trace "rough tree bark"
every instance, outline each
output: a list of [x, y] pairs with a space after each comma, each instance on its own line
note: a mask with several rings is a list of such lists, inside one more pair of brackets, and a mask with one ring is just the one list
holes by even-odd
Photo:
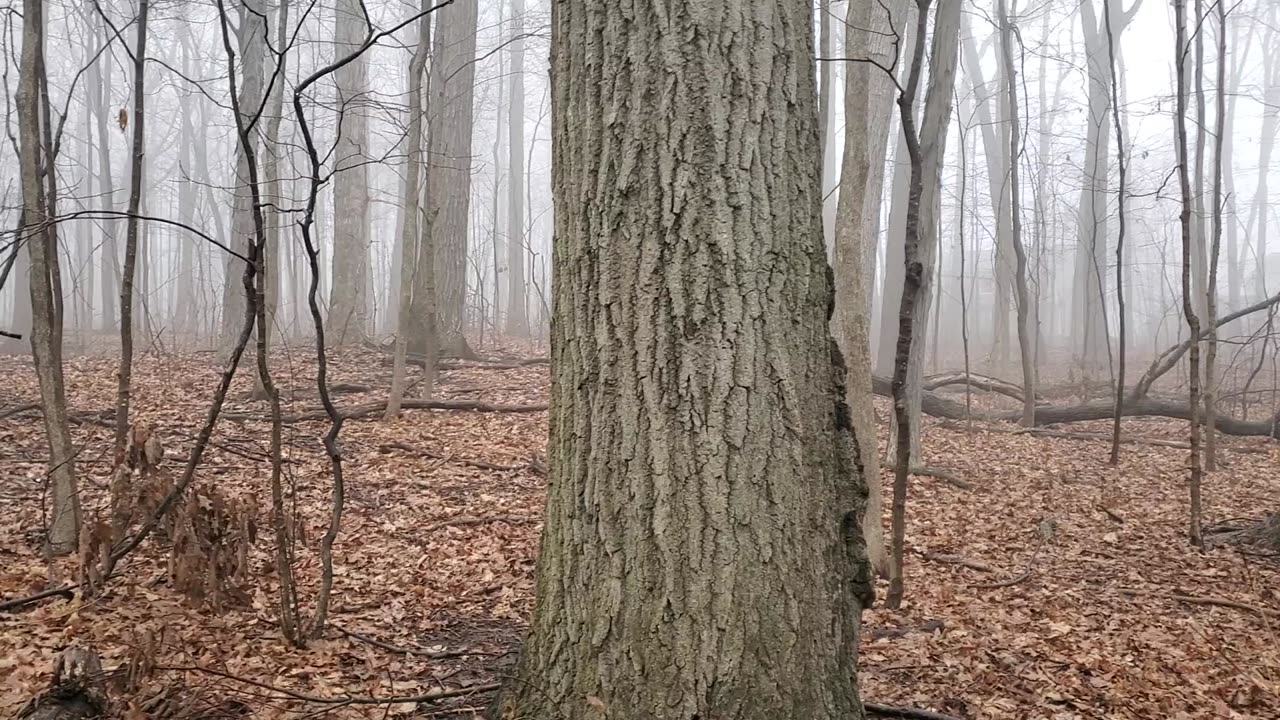
[[566, 0], [552, 4], [553, 170], [556, 227], [549, 497], [538, 567], [536, 609], [516, 673], [491, 716], [544, 720], [699, 718], [733, 720], [862, 718], [855, 671], [860, 612], [868, 601], [870, 575], [858, 521], [866, 494], [844, 397], [843, 363], [828, 332], [833, 287], [823, 248], [811, 6], [806, 0], [717, 0], [665, 6]]
[[[465, 337], [466, 257], [470, 215], [476, 35], [478, 12], [478, 0], [457, 0], [434, 13], [437, 28], [430, 74], [428, 135], [430, 171], [427, 179], [436, 261], [436, 307], [441, 344], [453, 354], [468, 356]], [[414, 335], [410, 347], [411, 352], [426, 352]]]
[[52, 504], [48, 539], [50, 550], [56, 554], [66, 554], [76, 550], [80, 523], [80, 509], [74, 469], [74, 452], [68, 427], [62, 364], [62, 331], [61, 314], [57, 307], [59, 266], [56, 227], [47, 223], [54, 199], [47, 196], [43, 178], [49, 162], [43, 151], [44, 123], [49, 118], [48, 97], [42, 91], [45, 70], [43, 0], [23, 0], [22, 46], [19, 64], [19, 79], [16, 97], [22, 197], [22, 225], [20, 235], [24, 240], [30, 260], [30, 298], [33, 317], [31, 345], [40, 391], [49, 455], [49, 476], [52, 487]]

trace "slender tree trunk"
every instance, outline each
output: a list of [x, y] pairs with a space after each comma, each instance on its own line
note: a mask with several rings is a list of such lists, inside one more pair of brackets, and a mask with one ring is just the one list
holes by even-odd
[[[832, 292], [821, 233], [821, 174], [815, 95], [811, 3], [793, 0], [720, 0], [667, 6], [568, 0], [552, 4], [553, 160], [556, 235], [550, 488], [538, 567], [536, 608], [515, 675], [490, 716], [545, 720], [670, 718], [856, 720], [863, 716], [856, 681], [856, 647], [870, 574], [857, 521], [866, 496], [844, 399], [843, 365], [827, 331]], [[712, 35], [726, 40], [701, 46], [687, 39]], [[634, 94], [654, 103], [623, 102]]]
[[[263, 0], [244, 0], [239, 5], [238, 51], [241, 63], [241, 80], [239, 84], [239, 104], [245, 112], [255, 114], [262, 103], [264, 89], [263, 72], [267, 31], [266, 11]], [[231, 245], [242, 257], [248, 257], [251, 244], [255, 241], [251, 187], [248, 187], [248, 151], [237, 143], [231, 229]], [[241, 319], [245, 311], [246, 296], [251, 290], [240, 281], [244, 272], [244, 261], [229, 255], [226, 260], [223, 284], [222, 336], [219, 350], [223, 356], [228, 355], [239, 336]], [[257, 132], [251, 136], [257, 152]], [[210, 212], [219, 212], [219, 205], [211, 205]]]
[[115, 450], [117, 461], [123, 458], [130, 422], [130, 403], [133, 350], [133, 311], [135, 270], [138, 250], [140, 222], [138, 217], [144, 180], [145, 140], [145, 65], [149, 0], [139, 0], [135, 30], [133, 106], [132, 129], [132, 157], [130, 191], [128, 205], [129, 216], [126, 221], [126, 245], [120, 297], [120, 329], [121, 347], [115, 413]]
[[[867, 63], [853, 63], [846, 69], [844, 99], [845, 136], [834, 240], [833, 264], [836, 288], [836, 304], [831, 327], [850, 368], [845, 395], [859, 447], [879, 447], [871, 388], [870, 310], [885, 160], [893, 101], [891, 80]], [[866, 3], [849, 3], [845, 27], [845, 52], [851, 57], [867, 57], [887, 65], [892, 58], [890, 13], [893, 18], [905, 18], [905, 0], [886, 1], [887, 11]], [[863, 453], [863, 470], [869, 489], [867, 509], [862, 522], [869, 559], [881, 576], [889, 572], [882, 523], [882, 492], [879, 469], [879, 452]]]
[[[392, 381], [385, 416], [391, 418], [398, 416], [405, 391], [406, 363], [411, 326], [421, 333], [413, 352], [423, 354], [423, 396], [430, 397], [434, 380], [436, 349], [436, 293], [433, 277], [438, 267], [434, 251], [431, 210], [424, 216], [421, 203], [421, 174], [433, 175], [423, 161], [422, 144], [422, 106], [423, 76], [431, 49], [431, 15], [425, 15], [418, 21], [419, 38], [408, 67], [407, 161], [403, 197], [404, 218], [400, 241], [404, 261], [400, 265], [399, 322], [394, 355]], [[430, 0], [422, 0], [421, 13], [430, 7]], [[441, 109], [433, 107], [432, 112], [439, 113]]]
[[44, 182], [46, 173], [52, 183], [52, 158], [44, 155], [47, 122], [50, 117], [48, 96], [42, 90], [45, 71], [44, 46], [45, 25], [42, 0], [23, 0], [22, 44], [16, 100], [23, 209], [20, 235], [24, 238], [30, 260], [30, 297], [33, 319], [31, 345], [40, 391], [49, 455], [49, 477], [52, 488], [51, 516], [48, 520], [48, 540], [51, 553], [66, 554], [76, 550], [80, 523], [80, 510], [74, 467], [75, 452], [69, 434], [62, 364], [62, 319], [57, 305], [59, 266], [55, 226], [46, 224], [56, 200], [48, 195]]
[[897, 432], [894, 442], [894, 487], [892, 517], [892, 549], [887, 607], [899, 608], [904, 592], [903, 565], [905, 538], [905, 508], [907, 475], [918, 454], [922, 372], [923, 338], [927, 332], [931, 269], [936, 259], [941, 190], [941, 173], [953, 97], [961, 13], [959, 0], [939, 0], [931, 51], [930, 76], [923, 117], [918, 131], [912, 110], [923, 70], [929, 0], [918, 0], [917, 39], [906, 84], [898, 99], [900, 119], [911, 165], [911, 184], [906, 216], [904, 251], [904, 285], [900, 305], [893, 378], [893, 403]]
[[524, 62], [524, 0], [511, 0], [512, 24], [512, 39], [510, 45], [510, 72], [511, 92], [508, 120], [509, 141], [508, 148], [508, 231], [507, 235], [508, 285], [506, 332], [512, 336], [522, 338], [530, 335], [527, 316], [524, 259], [524, 245], [526, 241], [524, 230], [524, 185], [525, 181], [524, 158], [524, 86], [523, 82]]
[[1023, 244], [1019, 168], [1021, 132], [1017, 86], [1017, 68], [1013, 55], [1014, 26], [1009, 16], [1005, 0], [997, 0], [997, 13], [999, 17], [1004, 78], [1009, 121], [1008, 132], [1009, 156], [1009, 184], [1011, 243], [1015, 256], [1016, 309], [1017, 327], [1024, 390], [1022, 426], [1034, 427], [1035, 401], [1035, 373], [1032, 328], [1030, 324], [1031, 294], [1028, 287], [1027, 255]]
[[1180, 218], [1182, 249], [1182, 309], [1189, 330], [1190, 438], [1190, 540], [1193, 545], [1202, 546], [1201, 521], [1201, 481], [1203, 472], [1201, 463], [1200, 388], [1200, 363], [1199, 352], [1200, 322], [1194, 306], [1191, 266], [1193, 261], [1192, 231], [1192, 212], [1193, 200], [1188, 163], [1188, 145], [1186, 118], [1188, 89], [1187, 76], [1187, 62], [1182, 60], [1185, 54], [1187, 32], [1186, 23], [1186, 0], [1174, 0], [1175, 20], [1175, 50], [1177, 81], [1175, 124], [1179, 180], [1182, 202]]
[[1217, 288], [1220, 252], [1223, 234], [1223, 148], [1227, 129], [1225, 93], [1227, 54], [1227, 33], [1225, 5], [1220, 2], [1216, 5], [1218, 25], [1218, 46], [1216, 96], [1216, 121], [1213, 175], [1212, 242], [1209, 256], [1208, 279], [1206, 303], [1206, 322], [1210, 332], [1206, 345], [1204, 398], [1205, 432], [1204, 467], [1206, 472], [1216, 471], [1216, 394], [1218, 382], [1216, 363], [1218, 336], [1217, 316], [1218, 312]]
[[[106, 211], [115, 211], [115, 193], [108, 124], [111, 102], [109, 95], [112, 86], [111, 73], [112, 63], [101, 56], [90, 67], [87, 82], [90, 103], [95, 109], [97, 132], [97, 188], [99, 208]], [[116, 220], [109, 218], [101, 221], [104, 236], [101, 258], [100, 286], [103, 329], [116, 328], [118, 290], [121, 274], [116, 236], [118, 225]], [[101, 41], [105, 44], [111, 40], [104, 22], [98, 17], [96, 24], [102, 32]]]
[[1125, 392], [1127, 325], [1125, 304], [1124, 253], [1127, 227], [1126, 222], [1127, 162], [1121, 116], [1123, 109], [1119, 102], [1116, 62], [1117, 48], [1113, 26], [1110, 0], [1103, 0], [1104, 25], [1107, 44], [1111, 100], [1113, 107], [1112, 120], [1116, 138], [1118, 175], [1118, 236], [1116, 250], [1116, 284], [1118, 311], [1118, 367], [1115, 396], [1115, 409], [1110, 457], [1110, 465], [1118, 465], [1121, 440], [1121, 427]]

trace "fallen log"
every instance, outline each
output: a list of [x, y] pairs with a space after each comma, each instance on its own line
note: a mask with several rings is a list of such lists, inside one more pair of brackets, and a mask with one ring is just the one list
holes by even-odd
[[[1019, 401], [1023, 401], [1025, 394], [1023, 388], [1016, 384], [993, 377], [973, 373], [955, 372], [950, 372], [926, 377], [921, 386], [926, 390], [936, 390], [947, 386], [964, 385], [985, 392], [1001, 394]], [[1037, 404], [1046, 404], [1045, 399], [1037, 393], [1035, 400]]]
[[[1048, 425], [1110, 419], [1114, 417], [1114, 400], [1108, 399], [1078, 405], [1037, 407], [1035, 414], [1035, 426], [1039, 427]], [[1133, 399], [1131, 395], [1122, 406], [1122, 417], [1161, 417], [1189, 420], [1191, 415], [1188, 405], [1167, 400], [1148, 398]], [[1215, 429], [1224, 434], [1238, 436], [1268, 437], [1280, 440], [1280, 413], [1266, 421], [1246, 421], [1224, 416], [1217, 417]], [[921, 409], [924, 414], [951, 420], [967, 420], [964, 405], [927, 390], [922, 390]], [[1021, 410], [994, 413], [974, 410], [970, 415], [973, 420], [1018, 422], [1021, 417]], [[873, 376], [873, 393], [891, 398], [891, 380], [881, 376]]]

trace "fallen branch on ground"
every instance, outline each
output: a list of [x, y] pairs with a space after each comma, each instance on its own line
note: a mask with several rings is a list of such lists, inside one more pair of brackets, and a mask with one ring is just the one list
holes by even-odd
[[[974, 489], [974, 484], [964, 480], [955, 474], [945, 469], [929, 466], [915, 466], [910, 469], [909, 474], [917, 476], [930, 477], [942, 480], [958, 488], [969, 490]], [[889, 464], [884, 464], [881, 469], [891, 472], [895, 470], [894, 466]]]
[[[1098, 401], [1070, 406], [1042, 406], [1035, 409], [1035, 426], [1041, 426], [1077, 422], [1113, 419], [1115, 412], [1114, 399]], [[931, 416], [952, 420], [972, 420], [1018, 422], [1022, 411], [992, 413], [975, 411], [967, 414], [964, 405], [931, 391], [922, 390], [921, 411]], [[1184, 403], [1143, 397], [1135, 399], [1131, 397], [1125, 400], [1121, 410], [1124, 417], [1161, 417], [1190, 420], [1190, 408]], [[1260, 421], [1246, 421], [1226, 416], [1219, 416], [1216, 421], [1217, 430], [1226, 435], [1280, 438], [1280, 416]], [[891, 380], [881, 376], [873, 376], [873, 393], [891, 398]]]
[[978, 571], [991, 573], [996, 571], [993, 567], [981, 562], [968, 559], [958, 555], [939, 554], [928, 552], [924, 552], [920, 554], [927, 560], [939, 563], [957, 565]]
[[[505, 413], [528, 413], [548, 410], [548, 404], [511, 405], [491, 403], [479, 401], [459, 401], [406, 399], [401, 402], [401, 409], [426, 409]], [[357, 419], [375, 415], [380, 416], [386, 409], [386, 400], [352, 407], [341, 411], [343, 419]], [[281, 417], [281, 423], [288, 424], [329, 419], [326, 413], [323, 409]], [[259, 414], [239, 413], [225, 413], [222, 418], [233, 421], [247, 421], [264, 419]]]
[[446, 690], [439, 690], [417, 695], [377, 697], [346, 696], [328, 697], [310, 695], [203, 666], [159, 666], [157, 670], [177, 672], [198, 672], [245, 684], [274, 693], [279, 696], [312, 703], [332, 705], [378, 705], [423, 702], [432, 702], [437, 700], [497, 691], [501, 686], [497, 683], [485, 684]]
[[1280, 618], [1280, 611], [1255, 606], [1240, 602], [1227, 599], [1209, 596], [1193, 596], [1181, 594], [1156, 591], [1149, 591], [1127, 588], [1121, 588], [1116, 591], [1123, 595], [1138, 597], [1150, 597], [1171, 600], [1190, 604], [1231, 608], [1253, 613], [1270, 618]]
[[31, 404], [20, 405], [0, 411], [0, 420], [15, 415], [34, 410], [38, 410], [41, 406], [37, 403], [29, 403]]
[[[936, 390], [946, 386], [965, 385], [973, 389], [1000, 394], [1020, 401], [1024, 400], [1024, 392], [1022, 387], [1014, 383], [1002, 380], [998, 378], [972, 373], [967, 374], [963, 372], [948, 372], [924, 378], [922, 386], [925, 390]], [[1045, 404], [1045, 400], [1037, 394], [1035, 400], [1037, 404]]]
[[971, 583], [969, 587], [976, 589], [996, 589], [1014, 586], [1023, 582], [1030, 578], [1034, 570], [1035, 563], [1045, 542], [1046, 536], [1041, 532], [1036, 546], [1022, 573], [1016, 577], [1003, 581], [987, 583]]

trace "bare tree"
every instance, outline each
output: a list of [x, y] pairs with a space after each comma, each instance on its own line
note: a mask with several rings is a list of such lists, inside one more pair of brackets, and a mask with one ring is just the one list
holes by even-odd
[[[850, 368], [845, 395], [860, 448], [878, 448], [871, 384], [872, 363], [870, 341], [871, 288], [874, 283], [876, 245], [878, 241], [884, 170], [893, 101], [893, 79], [878, 67], [892, 65], [895, 51], [893, 33], [901, 30], [907, 16], [907, 0], [887, 0], [884, 11], [867, 3], [849, 2], [845, 26], [845, 54], [849, 59], [873, 62], [850, 62], [844, 73], [844, 147], [834, 234], [833, 266], [836, 283], [836, 303], [831, 327]], [[863, 452], [862, 459], [870, 493], [862, 525], [871, 562], [882, 576], [889, 572], [881, 517], [882, 499], [878, 452]]]
[[[423, 77], [431, 46], [431, 15], [423, 15], [419, 22], [419, 38], [408, 65], [408, 109], [406, 141], [406, 165], [402, 199], [404, 216], [400, 240], [402, 259], [400, 269], [398, 328], [393, 361], [393, 374], [385, 417], [392, 418], [398, 416], [405, 391], [406, 363], [411, 323], [417, 326], [421, 341], [414, 351], [422, 354], [425, 389], [423, 394], [429, 398], [435, 367], [436, 334], [435, 330], [436, 302], [433, 277], [420, 282], [420, 274], [434, 275], [436, 268], [432, 239], [433, 216], [424, 216], [420, 205], [421, 187], [420, 175], [424, 169], [422, 146], [422, 105]], [[430, 8], [430, 0], [422, 0], [421, 12]]]
[[1178, 172], [1182, 203], [1180, 216], [1182, 249], [1182, 305], [1184, 317], [1189, 330], [1190, 448], [1190, 541], [1197, 546], [1203, 546], [1201, 528], [1201, 483], [1203, 472], [1201, 463], [1200, 384], [1199, 339], [1201, 335], [1200, 322], [1194, 306], [1192, 281], [1193, 245], [1192, 212], [1193, 200], [1188, 163], [1188, 139], [1186, 125], [1187, 102], [1188, 98], [1186, 0], [1173, 0], [1175, 15], [1175, 59], [1177, 86], [1175, 120], [1175, 139], [1178, 156]]
[[139, 0], [135, 25], [136, 41], [133, 56], [134, 85], [133, 90], [132, 146], [133, 150], [126, 236], [125, 259], [122, 276], [120, 300], [121, 315], [120, 322], [121, 353], [118, 374], [115, 425], [115, 451], [117, 459], [122, 459], [130, 426], [130, 402], [133, 355], [134, 283], [138, 249], [140, 220], [139, 215], [144, 177], [145, 145], [145, 67], [149, 0]]
[[1119, 461], [1126, 372], [1127, 316], [1125, 310], [1124, 255], [1127, 227], [1126, 205], [1127, 179], [1127, 161], [1124, 136], [1121, 119], [1123, 110], [1119, 102], [1116, 66], [1117, 44], [1113, 27], [1111, 9], [1111, 0], [1103, 0], [1104, 25], [1107, 43], [1113, 127], [1116, 136], [1118, 176], [1118, 209], [1117, 213], [1118, 235], [1116, 250], [1116, 284], [1118, 312], [1118, 368], [1116, 384], [1112, 442], [1109, 461], [1111, 465], [1117, 465]]
[[904, 231], [904, 283], [899, 311], [892, 388], [897, 433], [894, 445], [894, 475], [892, 513], [892, 546], [887, 607], [898, 608], [904, 593], [903, 567], [907, 478], [916, 455], [912, 445], [918, 446], [924, 337], [927, 329], [932, 270], [937, 251], [942, 169], [953, 98], [961, 12], [959, 0], [939, 0], [932, 39], [930, 73], [922, 122], [917, 130], [913, 108], [924, 66], [924, 47], [931, 0], [917, 0], [917, 37], [906, 85], [900, 89], [897, 101], [905, 144], [911, 164], [911, 183]]
[[61, 278], [56, 228], [50, 220], [56, 215], [56, 197], [48, 191], [53, 182], [52, 158], [47, 155], [50, 111], [45, 79], [44, 21], [42, 0], [23, 0], [23, 25], [17, 96], [17, 117], [21, 172], [22, 216], [18, 237], [25, 243], [30, 261], [30, 297], [33, 319], [31, 346], [39, 384], [49, 455], [49, 476], [52, 486], [52, 517], [49, 523], [48, 541], [51, 552], [63, 555], [76, 550], [80, 524], [80, 508], [74, 466], [75, 453], [69, 432], [62, 364], [62, 341]]
[[1035, 403], [1035, 365], [1033, 345], [1033, 330], [1030, 325], [1031, 294], [1028, 287], [1028, 267], [1022, 232], [1022, 218], [1020, 204], [1020, 179], [1019, 175], [1021, 132], [1017, 86], [1017, 71], [1012, 48], [1015, 31], [1006, 6], [1006, 0], [997, 0], [997, 12], [1000, 29], [1000, 41], [1007, 102], [1009, 159], [1010, 238], [1016, 264], [1015, 269], [1017, 330], [1023, 379], [1023, 408], [1022, 425], [1029, 427], [1034, 425]]

